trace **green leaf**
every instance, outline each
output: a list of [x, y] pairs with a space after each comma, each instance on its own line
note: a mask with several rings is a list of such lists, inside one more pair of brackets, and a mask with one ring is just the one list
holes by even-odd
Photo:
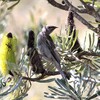
[[75, 89], [76, 88], [74, 88], [70, 85], [69, 84], [70, 89], [75, 93], [73, 94], [76, 94], [79, 99], [80, 100], [81, 100], [81, 96], [79, 94]]
[[56, 79], [55, 81], [57, 85], [65, 91], [68, 92], [68, 90], [65, 84], [65, 81], [61, 79], [60, 81], [60, 79]]
[[53, 92], [54, 94], [59, 95], [66, 95], [66, 93], [62, 91], [60, 90], [62, 89], [51, 87], [52, 86], [48, 86], [49, 90]]
[[89, 33], [89, 48], [91, 51], [91, 43], [92, 45], [91, 35]]
[[22, 80], [22, 76], [15, 85], [15, 86], [8, 87], [10, 88], [4, 92], [0, 94], [0, 96], [4, 96], [12, 92], [18, 88]]
[[98, 92], [88, 98], [88, 100], [90, 100], [96, 98], [98, 96], [100, 96], [100, 91], [96, 91]]
[[92, 62], [92, 64], [96, 67], [94, 68], [98, 68], [96, 69], [100, 68], [100, 62], [97, 61], [93, 59]]
[[41, 80], [40, 80], [36, 82], [43, 83], [47, 83], [52, 82], [56, 79], [54, 78], [49, 78], [51, 79]]
[[66, 81], [61, 79], [58, 79], [54, 81], [63, 89], [63, 90], [67, 92], [74, 98], [78, 100], [80, 99], [74, 94], [70, 88], [70, 86], [67, 80]]
[[[73, 41], [72, 39], [72, 45], [70, 49], [72, 49], [75, 44], [77, 39], [78, 39], [78, 31], [76, 29], [76, 35], [74, 39]], [[73, 34], [74, 36], [74, 31]]]
[[94, 46], [95, 38], [95, 33], [93, 33], [92, 38], [92, 48]]

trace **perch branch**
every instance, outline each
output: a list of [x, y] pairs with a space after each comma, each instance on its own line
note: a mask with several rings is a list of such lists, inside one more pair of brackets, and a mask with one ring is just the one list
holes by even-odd
[[[53, 72], [49, 71], [45, 71], [45, 73], [40, 76], [36, 78], [33, 78], [22, 76], [22, 79], [31, 81], [35, 82], [33, 81], [38, 81], [45, 78], [45, 76], [50, 76], [59, 75], [61, 73], [58, 71]], [[65, 73], [67, 78], [69, 79], [71, 75], [71, 73], [63, 71], [65, 72], [63, 73]]]

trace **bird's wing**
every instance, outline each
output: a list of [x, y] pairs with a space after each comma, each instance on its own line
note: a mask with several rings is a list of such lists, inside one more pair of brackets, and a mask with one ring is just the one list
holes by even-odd
[[55, 49], [55, 45], [51, 37], [48, 35], [47, 37], [46, 35], [47, 41], [48, 39], [50, 43], [49, 44], [53, 47], [51, 48]]
[[[49, 36], [49, 39], [48, 38], [46, 38], [46, 44], [48, 48], [50, 50], [50, 53], [52, 54], [54, 59], [59, 63], [60, 63], [60, 59], [59, 59], [59, 56], [57, 54], [54, 49], [56, 49], [54, 48], [55, 45], [54, 45], [54, 43], [51, 37]], [[50, 39], [50, 40], [49, 39]], [[53, 44], [53, 45], [52, 45]]]

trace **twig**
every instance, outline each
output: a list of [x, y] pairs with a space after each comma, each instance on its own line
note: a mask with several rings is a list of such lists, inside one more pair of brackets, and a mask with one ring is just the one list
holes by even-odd
[[22, 79], [32, 81], [34, 81], [32, 82], [40, 80], [44, 78], [44, 75], [42, 75], [36, 78], [32, 78], [23, 76]]
[[[42, 79], [47, 78], [44, 76], [50, 76], [59, 75], [61, 73], [58, 71], [53, 72], [49, 71], [45, 71], [45, 73], [40, 76], [36, 78], [33, 78], [22, 76], [22, 79], [32, 81], [32, 82], [41, 80]], [[64, 71], [65, 74], [67, 79], [70, 79], [71, 75], [71, 73], [67, 72]]]
[[91, 61], [91, 60], [85, 57], [90, 56], [100, 57], [100, 54], [98, 54], [94, 52], [91, 53], [86, 51], [83, 51], [79, 53], [75, 55], [74, 56], [71, 52], [70, 55], [71, 53], [71, 57], [70, 57], [66, 55], [64, 59], [64, 60], [68, 61], [67, 60], [72, 62], [75, 61], [79, 61], [80, 63], [84, 63], [80, 60], [82, 59], [86, 60]]
[[84, 51], [82, 52], [77, 55], [79, 59], [80, 58], [83, 56], [95, 56], [100, 57], [100, 54], [98, 54], [94, 52], [91, 53], [86, 51]]
[[82, 9], [80, 10], [71, 4], [68, 0], [64, 0], [65, 2], [65, 6], [69, 6], [67, 7], [72, 8], [70, 9], [79, 13], [87, 13], [87, 10], [86, 9]]
[[90, 6], [89, 3], [87, 6], [87, 2], [86, 4], [83, 0], [80, 0], [82, 4], [83, 4], [87, 11], [87, 15], [88, 14], [92, 16], [97, 20], [100, 22], [100, 15], [96, 10], [95, 12], [94, 6]]

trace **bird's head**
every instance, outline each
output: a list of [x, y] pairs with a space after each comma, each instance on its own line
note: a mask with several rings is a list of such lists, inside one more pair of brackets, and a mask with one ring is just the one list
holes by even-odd
[[42, 32], [46, 35], [48, 35], [53, 32], [53, 30], [57, 28], [56, 26], [46, 26], [42, 28]]

